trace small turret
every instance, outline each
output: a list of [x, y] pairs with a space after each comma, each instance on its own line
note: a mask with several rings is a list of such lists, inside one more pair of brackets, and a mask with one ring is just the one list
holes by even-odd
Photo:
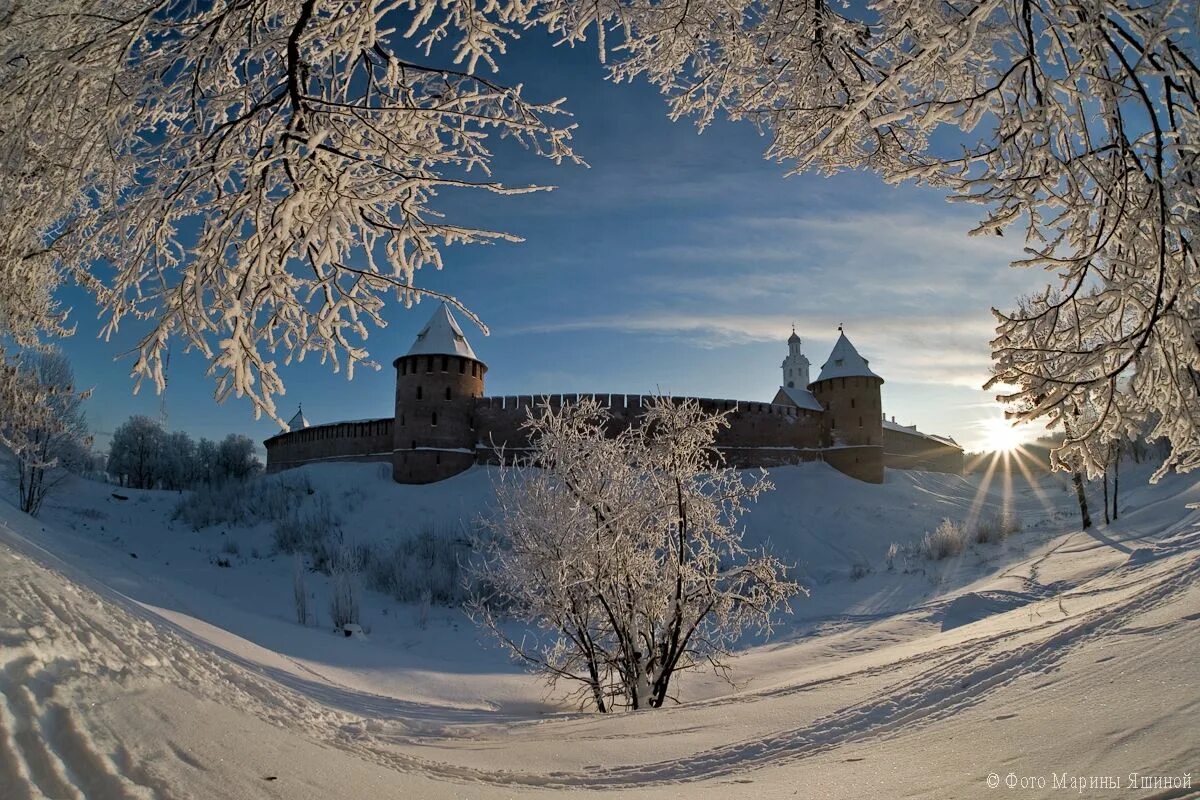
[[474, 463], [476, 438], [474, 413], [476, 399], [483, 395], [486, 365], [478, 359], [447, 305], [442, 303], [420, 332], [408, 352], [395, 360], [396, 382], [393, 464], [393, 477], [399, 483], [429, 483], [462, 472]]

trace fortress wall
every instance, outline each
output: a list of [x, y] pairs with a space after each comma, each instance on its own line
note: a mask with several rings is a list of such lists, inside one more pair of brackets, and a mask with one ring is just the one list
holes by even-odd
[[883, 428], [884, 463], [888, 468], [921, 470], [962, 475], [964, 467], [963, 451], [959, 448], [926, 437]]
[[268, 472], [275, 472], [308, 463], [328, 461], [391, 461], [393, 446], [393, 418], [378, 419], [313, 426], [302, 430], [282, 433], [265, 441]]
[[[703, 409], [712, 412], [728, 412], [729, 427], [718, 431], [716, 445], [730, 465], [739, 467], [772, 466], [820, 458], [819, 449], [821, 441], [820, 414], [788, 405], [709, 398], [673, 397], [676, 402], [695, 398]], [[592, 395], [611, 412], [611, 430], [614, 434], [637, 422], [653, 398], [647, 395], [626, 395], [620, 394], [484, 397], [476, 401], [475, 426], [478, 436], [479, 461], [492, 462], [497, 460], [496, 447], [501, 446], [510, 453], [528, 448], [528, 437], [522, 428], [530, 408], [547, 402], [554, 409]]]

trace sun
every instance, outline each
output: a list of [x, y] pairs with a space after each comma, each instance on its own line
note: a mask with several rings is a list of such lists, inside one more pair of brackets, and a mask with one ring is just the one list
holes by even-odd
[[1009, 453], [1019, 448], [1027, 441], [1022, 431], [1003, 418], [991, 418], [982, 422], [983, 436], [983, 451], [988, 452], [998, 452]]

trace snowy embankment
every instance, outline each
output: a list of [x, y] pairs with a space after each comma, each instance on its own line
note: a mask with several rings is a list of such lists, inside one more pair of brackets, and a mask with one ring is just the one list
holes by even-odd
[[[335, 639], [326, 626], [294, 622], [291, 558], [272, 555], [269, 526], [194, 530], [170, 519], [177, 495], [129, 491], [114, 499], [112, 487], [79, 481], [36, 521], [0, 504], [0, 797], [503, 797], [587, 787], [604, 793], [638, 787], [653, 796], [985, 796], [987, 775], [1050, 776], [1181, 775], [1199, 767], [1194, 721], [1200, 702], [1200, 533], [1186, 503], [1200, 500], [1194, 481], [1176, 476], [1153, 488], [1126, 475], [1121, 522], [1084, 533], [1074, 529], [1073, 498], [1058, 480], [981, 487], [978, 479], [891, 471], [884, 486], [861, 485], [817, 464], [772, 471], [777, 488], [750, 514], [747, 536], [785, 556], [811, 590], [767, 642], [748, 641], [734, 662], [736, 686], [694, 676], [683, 683], [684, 706], [656, 712], [603, 717], [566, 710], [478, 635], [458, 611], [435, 608], [423, 629], [414, 608], [373, 592], [363, 598], [367, 640]], [[333, 496], [346, 538], [376, 542], [417, 529], [456, 530], [486, 507], [491, 477], [482, 469], [430, 487], [395, 486], [369, 464], [308, 469], [313, 485]], [[913, 542], [944, 518], [971, 520], [1005, 504], [1020, 517], [1024, 530], [997, 544], [979, 544], [946, 561], [884, 561], [889, 544]], [[324, 578], [312, 576], [313, 605], [325, 616]], [[1016, 789], [1013, 796], [1052, 794]]]

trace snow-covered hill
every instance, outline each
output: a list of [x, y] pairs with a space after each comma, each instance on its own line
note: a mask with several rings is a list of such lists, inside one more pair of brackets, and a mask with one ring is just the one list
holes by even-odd
[[[1195, 480], [1175, 476], [1154, 487], [1126, 474], [1121, 521], [1080, 533], [1066, 483], [1049, 477], [1036, 484], [891, 471], [883, 486], [862, 485], [816, 463], [771, 471], [776, 488], [748, 516], [747, 537], [784, 555], [810, 590], [769, 641], [747, 640], [735, 661], [735, 687], [709, 677], [688, 677], [677, 709], [602, 717], [570, 711], [480, 636], [459, 611], [437, 608], [424, 628], [414, 607], [371, 592], [364, 601], [365, 640], [335, 638], [325, 626], [296, 624], [292, 607], [292, 559], [272, 553], [269, 525], [196, 529], [171, 519], [178, 495], [129, 491], [79, 480], [35, 521], [0, 503], [0, 798], [503, 797], [589, 788], [603, 795], [637, 789], [649, 796], [986, 797], [988, 773], [1034, 781], [1008, 796], [1054, 796], [1053, 776], [1181, 776], [1200, 767], [1194, 721], [1200, 702], [1200, 546], [1199, 517], [1184, 506], [1200, 499]], [[492, 476], [483, 468], [428, 487], [396, 486], [372, 464], [307, 467], [307, 480], [336, 505], [346, 537], [376, 543], [420, 529], [453, 533], [486, 509]], [[1023, 531], [998, 544], [976, 544], [954, 559], [885, 564], [889, 544], [913, 542], [943, 519], [972, 520], [1005, 506], [1022, 519]], [[1188, 796], [1184, 790], [1158, 795], [1139, 786], [1127, 791], [1085, 789], [1082, 796]], [[313, 575], [314, 606], [323, 610], [324, 578]]]

